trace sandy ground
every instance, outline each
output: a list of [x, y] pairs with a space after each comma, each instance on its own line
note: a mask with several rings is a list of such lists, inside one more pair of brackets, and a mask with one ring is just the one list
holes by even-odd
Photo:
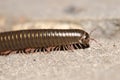
[[[35, 28], [65, 28], [70, 29], [77, 28], [81, 28], [90, 33], [93, 29], [95, 31], [90, 36], [99, 42], [90, 41], [90, 48], [86, 49], [74, 50], [74, 52], [70, 51], [57, 51], [51, 52], [48, 54], [43, 53], [25, 54], [11, 54], [7, 56], [0, 56], [0, 80], [40, 80], [38, 79], [45, 80], [81, 80], [79, 79], [86, 80], [120, 80], [120, 75], [119, 77], [120, 71], [120, 25], [120, 7], [120, 1], [118, 0], [75, 0], [77, 1], [71, 0], [43, 0], [37, 1], [39, 0], [34, 0], [34, 2], [31, 0], [25, 0], [27, 1], [22, 0], [18, 1], [19, 0], [3, 0], [5, 1], [0, 0], [0, 30], [1, 32], [11, 30], [30, 29], [34, 27]], [[98, 43], [102, 45], [101, 47]]]

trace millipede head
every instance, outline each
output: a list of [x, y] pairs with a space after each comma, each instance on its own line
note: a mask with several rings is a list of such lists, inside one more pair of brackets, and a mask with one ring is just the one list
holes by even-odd
[[87, 48], [91, 45], [89, 45], [90, 38], [89, 34], [85, 32], [80, 39], [80, 42], [83, 47], [83, 48]]

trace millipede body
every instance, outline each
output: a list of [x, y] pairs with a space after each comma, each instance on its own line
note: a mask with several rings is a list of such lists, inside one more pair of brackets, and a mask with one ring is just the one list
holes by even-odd
[[[42, 51], [46, 51], [63, 50], [69, 50], [81, 48], [81, 49], [88, 48], [89, 46], [89, 40], [90, 38], [88, 33], [83, 30], [79, 29], [32, 29], [28, 30], [21, 30], [17, 31], [1, 32], [0, 35], [0, 55], [5, 55], [10, 54], [11, 51], [24, 51], [26, 54], [28, 49], [33, 49], [37, 50], [35, 49]], [[7, 50], [7, 54], [6, 52]]]

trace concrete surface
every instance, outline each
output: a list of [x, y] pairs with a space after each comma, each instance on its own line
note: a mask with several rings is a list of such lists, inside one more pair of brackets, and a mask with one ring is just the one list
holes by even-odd
[[0, 13], [9, 17], [14, 16], [16, 17], [23, 16], [34, 19], [63, 19], [64, 16], [64, 19], [75, 19], [73, 20], [80, 19], [97, 18], [116, 18], [120, 17], [120, 4], [119, 6], [120, 2], [119, 0], [74, 0], [41, 0], [19, 0], [21, 1], [15, 0], [1, 0], [0, 5]]
[[[86, 31], [90, 33], [93, 29], [94, 32], [92, 32], [91, 37], [98, 41], [96, 42], [92, 41], [91, 39], [90, 44], [91, 47], [87, 49], [74, 50], [74, 52], [68, 51], [62, 51], [50, 52], [49, 54], [41, 53], [27, 54], [29, 55], [23, 54], [13, 54], [6, 56], [0, 56], [0, 80], [55, 80], [108, 80], [120, 80], [120, 75], [119, 77], [120, 71], [120, 25], [120, 7], [120, 1], [118, 0], [74, 0], [38, 0], [24, 0], [19, 0], [21, 1], [15, 0], [3, 0], [5, 1], [0, 0], [0, 31], [15, 30], [24, 29], [28, 29], [33, 28], [32, 25], [36, 28], [45, 28], [43, 27], [44, 25], [47, 29], [49, 25], [50, 27], [48, 28], [58, 28], [60, 27], [72, 29], [73, 28], [82, 28]], [[98, 45], [100, 43], [102, 46]]]
[[112, 39], [111, 40], [107, 39], [99, 39], [99, 40], [102, 45], [102, 47], [95, 43], [91, 43], [91, 47], [89, 49], [81, 50], [76, 50], [73, 52], [64, 51], [58, 52], [52, 52], [49, 54], [42, 54], [36, 53], [28, 55], [22, 54], [14, 54], [7, 56], [0, 56], [0, 80], [34, 80], [32, 79], [39, 80], [39, 79], [46, 80], [81, 80], [79, 79], [88, 80], [119, 80], [120, 66], [120, 54], [119, 56], [120, 50], [119, 51], [120, 46], [120, 42], [117, 38], [116, 40]]

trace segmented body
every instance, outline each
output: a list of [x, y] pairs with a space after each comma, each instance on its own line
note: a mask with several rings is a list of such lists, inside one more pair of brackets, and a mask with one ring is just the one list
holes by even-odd
[[63, 48], [70, 46], [71, 46], [75, 48], [75, 49], [78, 48], [88, 48], [89, 46], [89, 34], [83, 30], [77, 29], [59, 29], [61, 30], [57, 29], [34, 29], [30, 30], [21, 30], [17, 31], [3, 32], [0, 33], [0, 55], [4, 55], [6, 53], [1, 53], [9, 50], [12, 51], [17, 51], [24, 50], [29, 48], [40, 49], [45, 49], [47, 50], [49, 48], [54, 48], [51, 50], [57, 50], [56, 47], [59, 47], [60, 50], [66, 50]]

